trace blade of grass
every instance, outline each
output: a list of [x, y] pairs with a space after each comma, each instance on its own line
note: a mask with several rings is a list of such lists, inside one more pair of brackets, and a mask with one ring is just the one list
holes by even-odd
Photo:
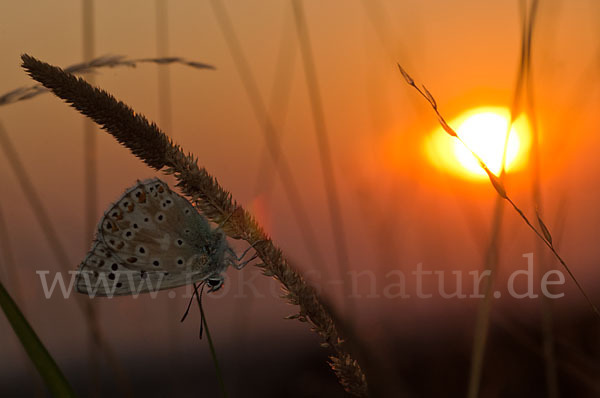
[[[500, 254], [499, 248], [500, 244], [499, 240], [504, 207], [503, 195], [499, 194], [496, 200], [491, 241], [486, 257], [485, 269], [491, 271], [485, 287], [484, 300], [479, 304], [474, 337], [474, 344], [472, 353], [468, 393], [468, 398], [475, 398], [479, 395], [484, 363], [485, 350], [489, 329], [492, 306], [492, 288], [495, 280]], [[504, 192], [505, 170], [508, 144], [513, 124], [521, 112], [524, 82], [527, 78], [529, 61], [530, 36], [536, 9], [532, 6], [532, 12], [528, 14], [523, 2], [521, 4], [522, 23], [521, 36], [521, 49], [519, 66], [513, 94], [513, 100], [510, 112], [510, 121], [507, 126], [502, 155], [501, 169], [497, 180], [490, 178], [494, 185], [498, 184]]]
[[[173, 138], [172, 119], [171, 90], [171, 78], [169, 69], [158, 67], [157, 74], [158, 121]], [[155, 39], [156, 45], [156, 54], [157, 58], [166, 58], [169, 53], [169, 26], [168, 21], [169, 3], [165, 0], [155, 0], [154, 4], [156, 33]], [[169, 349], [172, 355], [175, 353], [178, 346], [178, 329], [175, 323], [169, 322], [167, 328]], [[179, 304], [175, 301], [168, 301], [165, 307], [166, 315], [175, 313]], [[170, 358], [177, 358], [174, 354]]]
[[481, 167], [487, 174], [492, 185], [498, 194], [510, 204], [514, 210], [525, 223], [550, 250], [566, 271], [588, 304], [598, 320], [600, 321], [600, 312], [596, 306], [591, 300], [568, 265], [560, 255], [550, 240], [547, 239], [530, 221], [524, 213], [509, 196], [501, 180], [489, 170], [487, 166], [483, 161], [456, 133], [447, 123], [439, 111], [434, 98], [423, 85], [423, 90], [416, 86], [414, 81], [398, 63], [398, 66], [407, 83], [415, 89], [429, 102], [437, 117], [440, 125], [447, 133], [461, 142], [465, 147], [476, 159]]
[[[15, 259], [10, 237], [2, 208], [0, 206], [0, 253], [2, 253], [2, 261], [0, 261], [0, 267], [4, 272], [7, 283], [12, 287], [13, 294], [16, 298], [18, 300], [22, 302], [22, 285], [15, 264]], [[1, 278], [4, 275], [0, 275]]]
[[[526, 38], [525, 68], [526, 72], [524, 86], [527, 112], [530, 122], [532, 135], [531, 158], [531, 187], [532, 201], [538, 215], [539, 226], [544, 234], [545, 238], [551, 242], [551, 235], [542, 220], [543, 214], [543, 200], [541, 188], [541, 162], [539, 133], [534, 96], [532, 65], [532, 45], [534, 28], [539, 2], [538, 0], [533, 0], [530, 6], [529, 17]], [[549, 398], [558, 398], [559, 394], [556, 357], [553, 324], [552, 304], [550, 299], [544, 295], [541, 295], [541, 324], [543, 339], [544, 366], [546, 385], [546, 393]], [[545, 272], [552, 268], [540, 241], [536, 239], [536, 251], [539, 255], [539, 260]]]
[[227, 398], [228, 396], [223, 376], [219, 364], [216, 352], [204, 311], [198, 294], [196, 294], [196, 298], [198, 305], [200, 309], [202, 326], [205, 332], [207, 339], [211, 355], [215, 368], [217, 380], [223, 397]]
[[[208, 69], [215, 70], [214, 66], [195, 61], [191, 61], [181, 57], [144, 58], [128, 59], [124, 56], [120, 55], [104, 55], [85, 62], [78, 63], [64, 68], [64, 70], [74, 74], [87, 75], [94, 74], [98, 68], [111, 68], [123, 66], [134, 68], [141, 63], [152, 63], [160, 65], [179, 64], [198, 69]], [[46, 88], [41, 85], [37, 84], [36, 85], [21, 87], [12, 90], [0, 96], [0, 106], [2, 106], [29, 99], [48, 92]]]
[[292, 0], [296, 28], [305, 75], [305, 79], [309, 96], [315, 131], [318, 145], [321, 169], [328, 207], [330, 222], [335, 250], [338, 270], [343, 281], [344, 297], [343, 301], [350, 316], [355, 312], [356, 306], [351, 297], [351, 290], [349, 278], [350, 260], [347, 247], [344, 224], [339, 198], [338, 187], [335, 175], [328, 132], [326, 125], [316, 68], [306, 18], [302, 1], [298, 0]]
[[[566, 354], [559, 359], [557, 366], [561, 368], [562, 372], [569, 374], [591, 390], [592, 396], [600, 396], [600, 382], [597, 376], [599, 369], [595, 360], [591, 360], [586, 356], [579, 352], [579, 348], [573, 346], [569, 341], [557, 341], [558, 345], [561, 346], [561, 352]], [[505, 314], [497, 312], [493, 323], [501, 328], [517, 343], [524, 348], [544, 359], [544, 348], [540, 346], [539, 341], [529, 335]]]
[[[276, 129], [280, 142], [283, 134], [291, 96], [291, 92], [297, 53], [297, 48], [293, 30], [290, 27], [291, 21], [287, 20], [291, 18], [289, 8], [284, 6], [283, 11], [284, 11], [281, 36], [275, 69], [275, 73], [270, 93], [268, 112], [272, 117], [273, 123]], [[279, 152], [277, 158], [271, 158], [267, 147], [263, 147], [262, 153], [260, 157], [256, 183], [255, 196], [269, 194], [275, 182], [274, 176], [279, 165]]]
[[[311, 257], [311, 261], [316, 265], [324, 264], [323, 257], [313, 229], [309, 221], [308, 213], [305, 208], [291, 167], [281, 147], [279, 136], [258, 88], [257, 84], [232, 23], [229, 13], [221, 0], [210, 0], [210, 5], [222, 33], [225, 39], [236, 68], [240, 77], [255, 117], [262, 128], [266, 146], [274, 163], [287, 200], [291, 208], [294, 219], [300, 231], [305, 250]], [[319, 267], [325, 273], [329, 272], [326, 266]]]
[[[83, 138], [84, 202], [83, 216], [85, 233], [83, 242], [84, 250], [88, 249], [89, 243], [93, 238], [93, 234], [97, 220], [98, 175], [97, 164], [98, 151], [95, 127], [94, 123], [87, 119], [82, 121], [83, 125]], [[100, 378], [101, 368], [99, 346], [96, 342], [100, 340], [98, 336], [98, 316], [96, 308], [88, 301], [83, 305], [86, 321], [93, 332], [88, 334], [87, 338], [89, 361], [88, 367], [89, 379], [89, 395], [95, 397], [99, 397], [101, 393], [101, 382]], [[93, 59], [95, 51], [95, 24], [93, 0], [82, 0], [82, 45], [83, 61], [88, 62]], [[93, 83], [96, 79], [92, 74], [89, 78]]]
[[223, 232], [233, 239], [242, 239], [252, 246], [262, 261], [256, 265], [266, 276], [273, 277], [284, 286], [284, 299], [291, 304], [299, 306], [299, 312], [288, 318], [310, 323], [312, 330], [324, 339], [322, 346], [332, 349], [329, 364], [344, 389], [355, 396], [368, 397], [367, 381], [361, 367], [351, 351], [352, 344], [346, 342], [347, 336], [342, 331], [344, 327], [335, 321], [331, 308], [326, 306], [314, 287], [308, 284], [297, 270], [289, 263], [249, 212], [243, 209], [207, 170], [199, 166], [193, 154], [187, 154], [155, 125], [120, 101], [104, 91], [93, 87], [82, 79], [25, 54], [22, 58], [24, 69], [36, 80], [42, 83], [56, 95], [72, 105], [76, 109], [93, 120], [150, 167], [173, 176], [179, 181], [177, 185], [184, 195], [188, 196], [201, 212], [211, 221], [222, 226]]
[[[280, 141], [282, 139], [290, 102], [297, 50], [294, 32], [290, 27], [291, 23], [291, 10], [285, 5], [282, 9], [281, 26], [281, 33], [273, 81], [270, 92], [268, 112], [271, 116]], [[237, 299], [233, 310], [231, 314], [232, 324], [230, 341], [235, 341], [233, 351], [242, 357], [247, 351], [248, 343], [247, 339], [249, 322], [255, 301], [254, 295], [249, 295], [243, 300]], [[278, 158], [272, 159], [267, 147], [263, 145], [261, 152], [255, 186], [254, 197], [261, 197], [267, 200], [277, 180]], [[239, 361], [235, 361], [236, 372], [241, 375], [245, 373], [244, 365]]]
[[70, 385], [53, 358], [45, 347], [12, 298], [0, 281], [0, 306], [22, 344], [29, 357], [35, 366], [53, 397], [74, 397], [76, 396]]
[[490, 242], [485, 256], [484, 265], [484, 271], [490, 271], [490, 275], [486, 280], [484, 287], [484, 297], [478, 306], [471, 359], [468, 390], [468, 398], [478, 398], [483, 368], [485, 352], [490, 322], [490, 318], [492, 303], [492, 290], [497, 272], [499, 261], [500, 252], [499, 252], [501, 228], [504, 211], [504, 202], [500, 196], [496, 196]]
[[[0, 122], [0, 146], [19, 183], [29, 205], [39, 225], [53, 255], [58, 265], [64, 272], [68, 272], [71, 262], [68, 257], [64, 246], [58, 237], [59, 236], [41, 199], [16, 149], [10, 139], [2, 124]], [[75, 296], [75, 301], [85, 317], [91, 338], [93, 339], [94, 343], [105, 356], [115, 371], [118, 379], [123, 386], [123, 391], [131, 391], [131, 389], [126, 381], [123, 368], [118, 363], [116, 358], [108, 344], [104, 339], [96, 316], [89, 316], [94, 312], [89, 310], [91, 302], [79, 296]]]
[[[171, 95], [171, 86], [170, 73], [169, 69], [163, 68], [157, 68], [158, 94], [159, 119], [162, 126], [172, 135], [172, 118]], [[169, 53], [168, 4], [166, 0], [155, 0], [156, 24], [156, 55], [158, 59], [167, 58]]]
[[[0, 280], [4, 280], [11, 289], [13, 298], [17, 301], [21, 303], [21, 307], [25, 312], [27, 309], [24, 305], [22, 285], [16, 265], [13, 249], [10, 237], [2, 208], [0, 206], [0, 269], [5, 271], [4, 275], [0, 274]], [[44, 392], [44, 388], [41, 380], [36, 375], [36, 371], [32, 363], [27, 360], [27, 370], [31, 377], [31, 379], [35, 384], [35, 391], [34, 395], [37, 397], [43, 396]], [[26, 356], [26, 352], [21, 352]]]

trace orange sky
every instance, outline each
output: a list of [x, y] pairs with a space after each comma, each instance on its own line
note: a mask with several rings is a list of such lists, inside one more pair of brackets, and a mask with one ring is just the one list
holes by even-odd
[[[308, 21], [346, 231], [352, 270], [373, 269], [381, 275], [392, 269], [410, 269], [420, 262], [431, 269], [479, 269], [489, 231], [494, 194], [488, 184], [455, 178], [432, 166], [423, 150], [423, 139], [437, 127], [435, 116], [420, 96], [405, 84], [394, 63], [399, 62], [432, 92], [448, 121], [474, 106], [510, 106], [518, 62], [520, 28], [518, 2], [445, 1], [379, 2], [384, 18], [372, 23], [362, 1], [304, 2]], [[169, 54], [216, 65], [217, 71], [196, 70], [178, 65], [168, 67], [171, 83], [172, 126], [166, 130], [244, 204], [256, 209], [276, 242], [302, 269], [337, 275], [332, 239], [311, 112], [289, 4], [281, 1], [225, 2], [264, 99], [269, 104], [281, 44], [292, 46], [291, 93], [281, 141], [328, 265], [324, 270], [311, 264], [274, 169], [267, 167], [272, 190], [257, 196], [257, 176], [265, 153], [263, 136], [214, 15], [207, 2], [181, 1], [169, 3]], [[542, 134], [543, 192], [548, 225], [559, 228], [561, 250], [592, 293], [598, 285], [596, 233], [600, 216], [597, 151], [598, 101], [597, 61], [600, 44], [597, 3], [581, 0], [569, 2], [542, 1], [533, 47], [535, 97]], [[14, 144], [53, 221], [75, 269], [90, 244], [83, 220], [82, 117], [50, 94], [0, 108], [0, 120]], [[19, 67], [22, 52], [51, 63], [64, 66], [82, 61], [81, 16], [80, 1], [12, 3], [0, 11], [0, 94], [32, 82]], [[40, 299], [35, 269], [58, 269], [7, 160], [0, 156], [1, 208], [8, 226], [22, 283], [33, 323], [54, 347], [62, 347], [74, 338], [71, 333], [54, 334], [49, 319], [60, 319], [81, 333], [81, 318], [72, 304], [67, 315], [61, 298], [39, 311], [33, 298]], [[98, 1], [95, 7], [95, 53], [147, 57], [156, 56], [154, 1]], [[99, 169], [98, 215], [136, 180], [155, 175], [105, 133], [98, 133]], [[155, 65], [141, 65], [136, 68], [103, 69], [95, 77], [96, 83], [160, 125]], [[122, 344], [135, 340], [133, 327], [118, 321], [135, 310], [139, 321], [151, 325], [150, 300], [132, 303], [120, 298], [118, 303], [100, 303], [107, 324], [118, 325], [108, 333]], [[521, 254], [536, 249], [531, 233], [509, 209], [505, 212], [504, 270], [522, 262]], [[273, 297], [254, 302], [251, 334], [268, 327], [275, 336], [278, 330], [303, 335], [304, 330], [279, 319], [291, 309]], [[222, 341], [232, 338], [232, 312], [241, 304], [227, 296], [207, 304], [214, 330], [223, 331]], [[532, 211], [528, 170], [507, 178], [507, 188], [528, 213]], [[363, 316], [396, 308], [394, 302], [362, 301]], [[157, 312], [162, 322], [176, 322], [182, 305], [168, 307], [164, 299]], [[570, 301], [580, 309], [586, 305], [567, 282]], [[412, 311], [426, 313], [439, 311], [440, 306], [417, 304]], [[178, 332], [187, 336], [197, 332], [192, 322]], [[339, 288], [333, 287], [324, 293], [339, 298]], [[144, 331], [157, 340], [166, 339], [166, 326], [160, 336]], [[0, 318], [1, 333], [8, 333], [5, 321]]]

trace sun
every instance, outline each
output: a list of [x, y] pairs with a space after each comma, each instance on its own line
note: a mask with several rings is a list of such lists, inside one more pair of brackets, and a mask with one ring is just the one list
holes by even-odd
[[[507, 108], [499, 107], [482, 107], [469, 110], [453, 120], [449, 123], [469, 148], [475, 152], [486, 164], [493, 173], [499, 174], [501, 170], [504, 148], [510, 117], [510, 112]], [[428, 138], [426, 144], [426, 151], [431, 162], [440, 168], [458, 176], [471, 179], [487, 179], [487, 175], [481, 168], [477, 160], [465, 146], [458, 140], [450, 136], [439, 127]], [[530, 128], [526, 116], [522, 115], [514, 123], [509, 133], [505, 163], [505, 169], [507, 173], [518, 171], [526, 165], [531, 142]]]

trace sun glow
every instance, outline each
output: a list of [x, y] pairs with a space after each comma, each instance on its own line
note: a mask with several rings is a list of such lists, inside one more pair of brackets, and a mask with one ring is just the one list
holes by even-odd
[[[483, 107], [467, 111], [449, 123], [469, 148], [475, 152], [486, 164], [493, 173], [498, 174], [500, 173], [507, 130], [510, 119], [510, 113], [507, 108], [495, 107]], [[426, 148], [430, 159], [436, 166], [464, 178], [479, 179], [486, 179], [487, 175], [481, 168], [475, 158], [465, 146], [458, 140], [450, 136], [439, 127], [428, 138]], [[518, 171], [525, 166], [530, 146], [531, 137], [529, 125], [526, 116], [522, 115], [515, 122], [510, 130], [506, 154], [505, 168], [507, 173]]]

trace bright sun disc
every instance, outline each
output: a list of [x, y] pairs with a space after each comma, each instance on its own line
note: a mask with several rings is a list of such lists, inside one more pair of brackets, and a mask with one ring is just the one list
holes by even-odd
[[[499, 174], [502, 164], [503, 153], [510, 116], [509, 109], [498, 107], [485, 107], [473, 109], [464, 113], [449, 123], [470, 149], [474, 151], [486, 164], [493, 173]], [[486, 173], [482, 170], [474, 156], [470, 152], [460, 141], [450, 136], [439, 127], [430, 136], [427, 143], [427, 152], [432, 163], [444, 170], [449, 171], [464, 178], [487, 178]], [[523, 115], [515, 121], [510, 132], [507, 147], [505, 168], [507, 172], [513, 172], [523, 168], [526, 162], [530, 144], [530, 130], [526, 117]]]

